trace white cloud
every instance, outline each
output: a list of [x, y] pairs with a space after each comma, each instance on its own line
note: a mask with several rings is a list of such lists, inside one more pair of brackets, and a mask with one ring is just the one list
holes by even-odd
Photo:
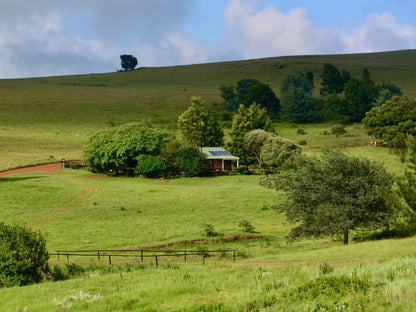
[[241, 0], [231, 0], [225, 10], [224, 19], [229, 31], [229, 45], [234, 45], [245, 50], [244, 58], [251, 58], [288, 55], [369, 52], [416, 48], [416, 28], [408, 25], [399, 25], [392, 14], [386, 13], [379, 15], [375, 14], [369, 15], [366, 22], [349, 31], [333, 28], [318, 28], [308, 17], [305, 8], [296, 8], [285, 13], [280, 11], [278, 7], [272, 4], [260, 9], [253, 3]]

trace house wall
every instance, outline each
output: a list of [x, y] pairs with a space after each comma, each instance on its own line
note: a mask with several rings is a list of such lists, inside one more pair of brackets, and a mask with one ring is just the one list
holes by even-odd
[[[220, 159], [217, 159], [213, 160], [209, 160], [210, 162], [210, 166], [209, 168], [211, 172], [223, 171], [222, 170], [222, 160]], [[232, 161], [230, 160], [224, 160], [224, 171], [231, 171], [232, 169]]]

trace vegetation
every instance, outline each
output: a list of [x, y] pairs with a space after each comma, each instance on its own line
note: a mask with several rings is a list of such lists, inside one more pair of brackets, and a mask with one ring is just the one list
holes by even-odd
[[[47, 249], [50, 253], [58, 249], [147, 248], [205, 251], [211, 249], [236, 249], [237, 266], [226, 253], [206, 258], [190, 257], [185, 265], [182, 259], [162, 258], [157, 269], [150, 260], [143, 264], [121, 258], [114, 261], [129, 263], [109, 266], [99, 262], [88, 264], [50, 264], [50, 275], [42, 276], [46, 283], [23, 288], [1, 288], [0, 301], [5, 311], [202, 311], [248, 311], [261, 310], [316, 311], [415, 311], [415, 239], [357, 242], [368, 238], [383, 237], [387, 231], [370, 231], [368, 236], [350, 232], [350, 246], [339, 246], [343, 239], [338, 236], [313, 240], [300, 240], [295, 244], [285, 244], [284, 237], [293, 229], [284, 215], [268, 207], [286, 201], [286, 194], [259, 186], [257, 175], [214, 176], [207, 178], [166, 179], [117, 178], [63, 168], [59, 173], [36, 172], [0, 177], [0, 218], [10, 224], [24, 224], [47, 235]], [[246, 77], [262, 81], [277, 93], [285, 76], [297, 72], [310, 72], [304, 75], [310, 83], [320, 84], [323, 64], [330, 63], [349, 72], [361, 81], [369, 94], [380, 81], [394, 80], [408, 97], [416, 95], [413, 86], [414, 50], [367, 55], [315, 56], [276, 58], [238, 62], [159, 68], [146, 68], [125, 73], [12, 80], [0, 80], [2, 94], [0, 123], [0, 169], [80, 157], [83, 144], [97, 132], [118, 131], [119, 125], [149, 118], [156, 129], [170, 129], [174, 137], [179, 114], [187, 110], [190, 96], [199, 95], [206, 101], [206, 108], [219, 116], [226, 114], [221, 126], [230, 127], [231, 114], [223, 109], [218, 85], [229, 85]], [[317, 99], [315, 120], [332, 120], [324, 123], [302, 124], [303, 131], [295, 124], [271, 115], [276, 123], [264, 130], [278, 133], [283, 138], [292, 142], [305, 141], [301, 154], [313, 157], [323, 148], [343, 148], [345, 154], [359, 158], [365, 157], [382, 162], [390, 173], [401, 176], [405, 167], [388, 149], [374, 147], [362, 124], [343, 123], [347, 135], [329, 135], [335, 118], [348, 118], [345, 111], [325, 110], [324, 98], [320, 98], [316, 87], [311, 95]], [[166, 142], [157, 154], [145, 152], [140, 154], [143, 175], [164, 175], [151, 167], [164, 159], [172, 171], [182, 148], [198, 149], [173, 139]], [[405, 206], [396, 208], [397, 218], [390, 233], [403, 229], [398, 227], [411, 220]], [[208, 236], [201, 225], [209, 225], [217, 236]], [[346, 105], [345, 94], [339, 93], [335, 102]], [[373, 104], [382, 98], [379, 90], [378, 96], [369, 96]], [[255, 233], [246, 230], [250, 224], [255, 225]], [[290, 166], [279, 167], [279, 171], [295, 166], [289, 162]], [[231, 138], [231, 130], [225, 129], [226, 134]], [[204, 260], [213, 265], [203, 265]]]
[[178, 123], [178, 127], [184, 139], [190, 144], [199, 147], [208, 146], [221, 146], [223, 143], [224, 134], [219, 124], [212, 113], [206, 107], [201, 98], [197, 97], [192, 97], [190, 107], [184, 113], [179, 116]]
[[390, 194], [392, 185], [392, 179], [381, 165], [362, 159], [347, 156], [338, 151], [325, 150], [320, 158], [303, 158], [298, 160], [298, 168], [294, 171], [283, 173], [267, 179], [264, 183], [286, 191], [289, 200], [276, 208], [285, 214], [290, 222], [299, 224], [290, 231], [289, 239], [294, 239], [342, 234], [344, 245], [348, 244], [350, 230], [361, 229], [373, 229], [379, 227], [387, 226], [394, 216], [393, 210], [387, 204], [381, 193]]
[[35, 232], [24, 226], [18, 225], [9, 225], [0, 221], [0, 287], [21, 286], [37, 283], [42, 280], [42, 270], [48, 261], [49, 257], [46, 247], [46, 240], [40, 232]]
[[132, 55], [128, 55], [124, 54], [125, 55], [120, 55], [121, 65], [122, 68], [126, 71], [130, 71], [134, 70], [138, 63], [137, 58]]

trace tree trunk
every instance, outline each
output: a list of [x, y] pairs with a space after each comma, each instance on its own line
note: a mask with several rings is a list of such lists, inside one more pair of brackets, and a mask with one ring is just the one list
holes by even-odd
[[347, 228], [346, 227], [343, 231], [344, 236], [344, 240], [343, 244], [346, 245], [348, 245], [349, 237], [349, 229]]

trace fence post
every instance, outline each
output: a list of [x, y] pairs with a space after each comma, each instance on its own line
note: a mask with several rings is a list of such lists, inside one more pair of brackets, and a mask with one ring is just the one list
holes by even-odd
[[185, 264], [187, 260], [187, 254], [185, 250], [184, 252], [184, 260]]
[[98, 261], [100, 261], [100, 250], [97, 250], [98, 257]]
[[141, 262], [143, 262], [143, 250], [141, 250]]
[[158, 257], [159, 256], [155, 255], [155, 263], [157, 267], [158, 265]]
[[67, 262], [69, 262], [69, 253], [67, 251]]
[[58, 253], [58, 261], [60, 258], [60, 251], [56, 252]]
[[109, 264], [111, 265], [112, 264], [111, 261], [111, 255], [109, 255]]
[[234, 249], [233, 254], [233, 260], [235, 263], [236, 259], [236, 253]]

